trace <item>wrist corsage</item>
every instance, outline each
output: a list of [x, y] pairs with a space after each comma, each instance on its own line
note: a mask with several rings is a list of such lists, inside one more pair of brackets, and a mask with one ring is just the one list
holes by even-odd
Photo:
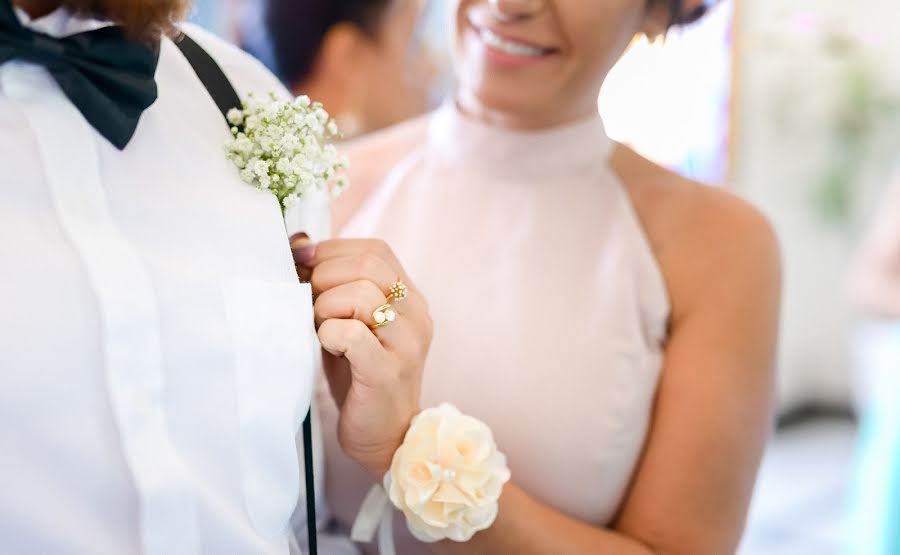
[[405, 515], [410, 532], [420, 541], [430, 543], [446, 540], [466, 542], [478, 532], [491, 527], [498, 514], [498, 502], [504, 485], [511, 477], [504, 454], [498, 450], [490, 428], [483, 422], [460, 412], [455, 406], [446, 403], [434, 408], [426, 409], [414, 417], [401, 445], [395, 453], [390, 469], [384, 477], [384, 489], [376, 486], [364, 502], [351, 535], [355, 541], [370, 541], [379, 522], [380, 550], [383, 555], [393, 552], [388, 500]]
[[475, 533], [491, 527], [498, 513], [498, 502], [503, 486], [511, 478], [505, 456], [498, 450], [490, 428], [479, 420], [463, 414], [451, 404], [443, 404], [438, 407], [425, 410], [413, 419], [403, 443], [394, 455], [391, 467], [384, 479], [384, 487], [392, 504], [405, 514], [410, 532], [422, 542], [434, 542], [448, 539], [459, 542], [469, 541]]

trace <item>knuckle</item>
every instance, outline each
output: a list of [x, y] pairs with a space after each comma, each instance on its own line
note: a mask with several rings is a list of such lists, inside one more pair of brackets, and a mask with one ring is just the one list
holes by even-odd
[[321, 342], [327, 345], [331, 345], [333, 343], [333, 339], [335, 335], [335, 329], [334, 331], [335, 322], [331, 320], [325, 320], [320, 326], [317, 333], [319, 338]]
[[324, 310], [324, 306], [321, 297], [313, 301], [313, 314], [316, 319], [321, 319], [325, 313]]
[[374, 239], [370, 239], [365, 243], [364, 248], [366, 252], [375, 256], [383, 260], [390, 260], [393, 256], [393, 252], [389, 245], [384, 240], [375, 238]]
[[309, 277], [309, 281], [314, 292], [321, 292], [324, 290], [325, 282], [325, 276], [322, 265], [313, 269]]
[[357, 280], [350, 285], [350, 293], [355, 300], [364, 299], [369, 292], [366, 280]]
[[392, 259], [394, 257], [394, 253], [392, 249], [388, 243], [382, 240], [377, 240], [377, 252], [379, 252], [388, 259]]
[[345, 331], [347, 339], [351, 344], [357, 345], [365, 342], [368, 338], [367, 336], [371, 333], [368, 327], [361, 321], [356, 319], [347, 321], [347, 327]]
[[358, 259], [358, 271], [362, 277], [370, 277], [376, 275], [381, 266], [382, 262], [378, 257], [371, 253], [368, 252], [361, 255]]
[[357, 282], [357, 293], [361, 299], [367, 300], [370, 299], [377, 299], [381, 296], [383, 296], [383, 292], [379, 288], [376, 283], [368, 279]]
[[330, 291], [324, 291], [314, 297], [313, 304], [313, 308], [317, 315], [323, 311], [327, 311], [331, 303], [332, 296]]

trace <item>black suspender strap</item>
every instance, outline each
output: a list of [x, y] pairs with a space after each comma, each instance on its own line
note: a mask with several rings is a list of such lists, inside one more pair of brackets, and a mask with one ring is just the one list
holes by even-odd
[[241, 100], [235, 89], [223, 71], [214, 59], [203, 48], [187, 35], [183, 33], [176, 38], [175, 43], [179, 48], [222, 113], [225, 118], [230, 109], [241, 107]]
[[[221, 68], [209, 54], [191, 38], [182, 32], [175, 43], [188, 61], [225, 118], [225, 122], [228, 126], [227, 114], [230, 109], [241, 107], [241, 100], [235, 89]], [[311, 408], [303, 423], [302, 429], [306, 487], [306, 505], [309, 551], [310, 555], [317, 555], [316, 503], [313, 470], [313, 461], [311, 419]]]

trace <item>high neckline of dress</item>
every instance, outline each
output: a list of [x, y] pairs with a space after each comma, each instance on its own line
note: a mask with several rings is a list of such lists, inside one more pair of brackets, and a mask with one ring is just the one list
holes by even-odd
[[543, 178], [606, 164], [614, 143], [608, 136], [599, 114], [574, 123], [537, 131], [520, 131], [489, 125], [462, 114], [454, 101], [448, 101], [435, 112], [429, 127], [429, 145], [441, 160], [451, 165], [472, 168], [496, 176]]

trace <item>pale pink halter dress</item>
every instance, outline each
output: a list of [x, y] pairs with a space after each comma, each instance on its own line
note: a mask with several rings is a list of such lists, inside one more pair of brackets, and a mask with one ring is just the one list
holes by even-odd
[[[550, 131], [523, 133], [486, 126], [466, 118], [449, 104], [432, 115], [419, 149], [407, 155], [342, 231], [344, 237], [374, 236], [387, 240], [430, 302], [436, 333], [424, 376], [423, 408], [447, 401], [490, 424], [500, 449], [507, 454], [514, 482], [539, 500], [577, 519], [600, 525], [608, 524], [620, 507], [644, 446], [661, 368], [670, 305], [662, 275], [625, 190], [607, 162], [614, 146], [598, 117]], [[326, 491], [334, 517], [342, 529], [348, 529], [372, 483], [341, 451], [333, 435], [337, 412], [325, 388], [319, 388], [326, 442]], [[428, 553], [410, 537], [397, 517], [397, 553]]]

